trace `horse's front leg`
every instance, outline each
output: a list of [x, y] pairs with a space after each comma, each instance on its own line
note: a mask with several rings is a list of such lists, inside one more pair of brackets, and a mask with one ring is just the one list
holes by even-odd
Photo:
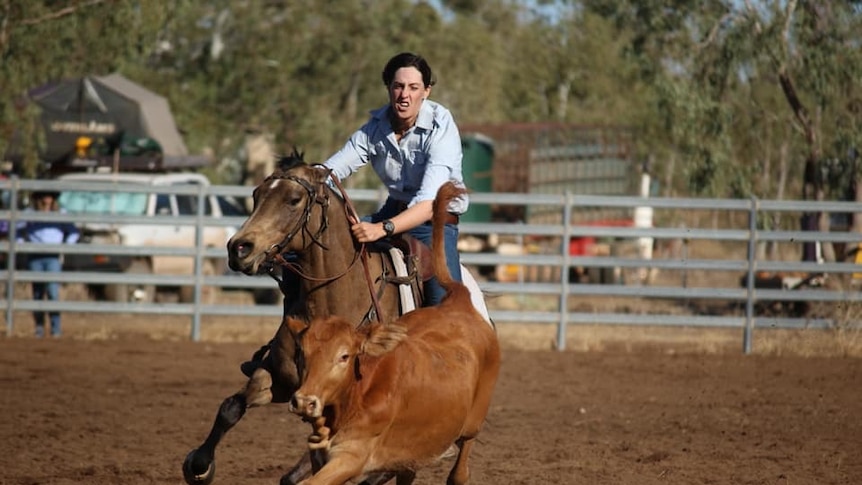
[[270, 372], [263, 368], [257, 368], [243, 390], [225, 399], [220, 406], [211, 430], [203, 444], [189, 453], [185, 458], [182, 468], [185, 481], [190, 485], [208, 485], [213, 481], [215, 472], [214, 457], [216, 447], [228, 430], [238, 423], [244, 415], [247, 408], [264, 405], [272, 402], [272, 378]]

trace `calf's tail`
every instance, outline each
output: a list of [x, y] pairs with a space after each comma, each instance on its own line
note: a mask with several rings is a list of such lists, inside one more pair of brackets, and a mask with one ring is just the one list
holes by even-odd
[[432, 222], [433, 226], [432, 239], [432, 264], [435, 276], [440, 284], [450, 293], [459, 287], [464, 287], [459, 283], [454, 281], [448, 268], [446, 259], [445, 246], [445, 221], [447, 217], [448, 208], [451, 201], [465, 194], [466, 190], [450, 181], [440, 187], [433, 203], [433, 215]]

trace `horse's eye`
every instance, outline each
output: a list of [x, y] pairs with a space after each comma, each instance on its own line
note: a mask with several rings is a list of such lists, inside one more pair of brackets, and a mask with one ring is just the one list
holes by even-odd
[[297, 196], [292, 198], [288, 201], [289, 206], [290, 205], [293, 206], [297, 206], [301, 203], [302, 199], [302, 197]]
[[340, 362], [344, 363], [348, 361], [350, 357], [351, 356], [347, 353], [343, 353], [340, 357]]

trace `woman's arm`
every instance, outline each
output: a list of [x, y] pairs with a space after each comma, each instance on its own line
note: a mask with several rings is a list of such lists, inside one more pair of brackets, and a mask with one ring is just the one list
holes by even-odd
[[[432, 208], [433, 204], [433, 200], [425, 200], [415, 204], [396, 216], [390, 219], [393, 223], [395, 227], [394, 233], [400, 233], [408, 231], [430, 220], [433, 213]], [[351, 230], [354, 237], [358, 242], [372, 242], [380, 239], [386, 236], [382, 223], [361, 222], [352, 226]]]

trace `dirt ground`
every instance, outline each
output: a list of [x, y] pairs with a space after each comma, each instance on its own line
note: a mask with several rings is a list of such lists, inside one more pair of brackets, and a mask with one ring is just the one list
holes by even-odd
[[[515, 332], [511, 326], [501, 326], [504, 362], [488, 421], [472, 458], [472, 482], [477, 485], [518, 484], [648, 485], [653, 484], [862, 484], [862, 359], [851, 356], [742, 355], [738, 335], [710, 346], [680, 345], [644, 338], [639, 345], [573, 345], [565, 352], [550, 351], [553, 329], [535, 327]], [[35, 340], [23, 315], [12, 337], [0, 337], [0, 485], [93, 485], [182, 484], [181, 464], [187, 452], [204, 440], [220, 402], [245, 382], [238, 367], [273, 329], [270, 323], [247, 322], [240, 329], [213, 323], [204, 326], [203, 342], [188, 342], [187, 319], [155, 327], [151, 316], [66, 315], [63, 339]], [[300, 454], [308, 429], [281, 404], [251, 410], [225, 438], [216, 455], [216, 484], [275, 484]], [[417, 485], [444, 483], [451, 459], [420, 472]]]

